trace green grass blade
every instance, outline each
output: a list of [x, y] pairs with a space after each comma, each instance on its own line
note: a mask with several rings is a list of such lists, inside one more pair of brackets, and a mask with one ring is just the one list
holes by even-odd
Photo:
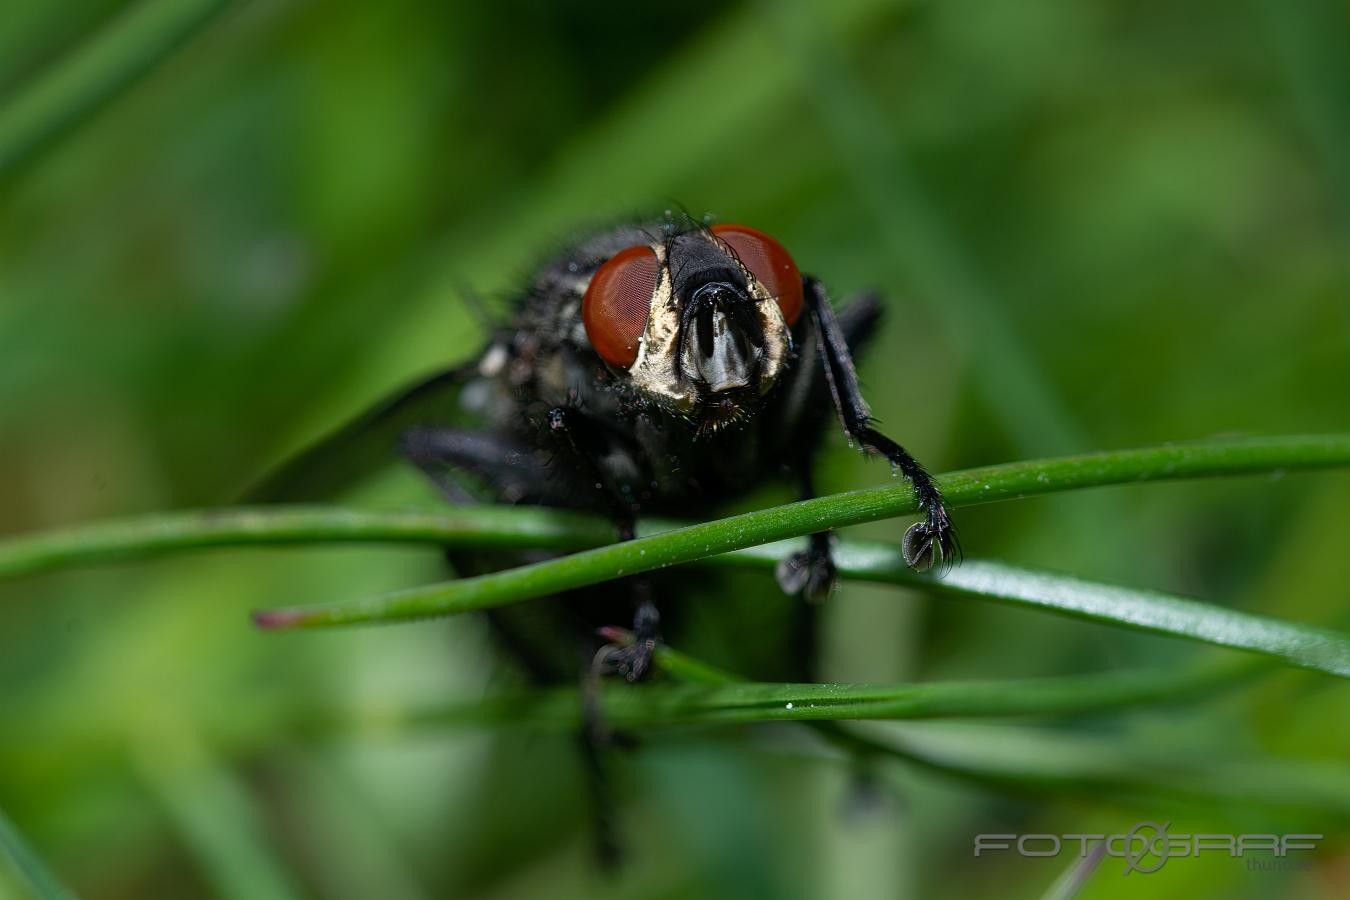
[[0, 810], [0, 859], [7, 859], [10, 866], [33, 895], [44, 900], [75, 900], [75, 895], [64, 887], [43, 861], [27, 844], [13, 823]]
[[[592, 516], [561, 510], [486, 507], [437, 513], [375, 512], [297, 507], [174, 513], [101, 524], [0, 542], [0, 579], [102, 560], [212, 546], [354, 541], [409, 542], [462, 546], [574, 548], [600, 544], [612, 537], [612, 527]], [[770, 566], [786, 548], [751, 545], [914, 510], [908, 483], [826, 497], [657, 534], [536, 565], [355, 602], [261, 614], [262, 623], [273, 627], [322, 625], [407, 618], [484, 608], [678, 563], [740, 551], [711, 561], [726, 565]], [[946, 593], [1010, 603], [1110, 624], [1269, 655], [1295, 665], [1350, 676], [1350, 653], [1344, 634], [1218, 607], [1162, 593], [1110, 586], [988, 561], [970, 560], [941, 579], [916, 575], [904, 566], [894, 548], [878, 544], [844, 543], [836, 556], [843, 577], [917, 586]], [[1350, 436], [1334, 436], [1208, 442], [995, 466], [952, 473], [941, 478], [950, 503], [960, 505], [1115, 483], [1338, 465], [1350, 462]]]
[[[1281, 760], [1219, 757], [1131, 744], [1118, 739], [975, 721], [937, 721], [850, 726], [835, 720], [809, 719], [803, 722], [831, 746], [853, 758], [884, 758], [968, 782], [1041, 797], [1048, 791], [1095, 796], [1110, 794], [1127, 801], [1175, 802], [1178, 797], [1226, 806], [1234, 802], [1262, 808], [1311, 810], [1343, 817], [1350, 809], [1350, 772], [1338, 765], [1302, 766]], [[1170, 672], [1174, 692], [1165, 699], [1183, 700], [1195, 694], [1231, 686], [1264, 670], [1264, 662], [1247, 660], [1237, 664], [1195, 665]], [[654, 664], [669, 675], [696, 683], [733, 684], [740, 679], [671, 648], [659, 646]], [[1146, 673], [1135, 672], [1087, 677], [1116, 680], [1118, 688]], [[1082, 677], [1050, 679], [1064, 686], [1087, 686]], [[1154, 702], [1141, 693], [1119, 705]], [[1062, 709], [1059, 714], [1094, 713], [1097, 708]], [[621, 632], [614, 636], [621, 641], [632, 637]]]
[[492, 506], [451, 508], [434, 513], [407, 511], [362, 511], [332, 507], [280, 506], [160, 513], [75, 527], [0, 541], [0, 580], [97, 563], [216, 547], [357, 542], [362, 543], [405, 543], [492, 548], [539, 548], [563, 550], [602, 545], [616, 539], [614, 526], [594, 516], [547, 508], [522, 509]]
[[[0, 541], [0, 580], [93, 563], [214, 547], [348, 542], [415, 543], [462, 547], [578, 549], [599, 547], [615, 539], [612, 525], [598, 517], [565, 510], [485, 506], [425, 512], [359, 511], [329, 507], [279, 506], [164, 513], [94, 524]], [[939, 478], [949, 505], [956, 507], [1115, 484], [1341, 466], [1350, 465], [1350, 434], [1199, 442], [998, 465], [953, 472]], [[605, 548], [603, 557], [627, 573], [667, 565], [831, 528], [914, 513], [913, 489], [904, 482], [796, 503], [695, 526], [681, 527], [681, 523], [650, 521], [642, 523], [643, 540]], [[648, 553], [654, 547], [672, 551], [660, 562]], [[623, 573], [614, 572], [595, 577], [600, 581]]]
[[0, 178], [86, 117], [156, 65], [221, 11], [230, 0], [146, 0], [123, 13], [88, 41], [0, 101]]
[[[692, 526], [510, 570], [375, 597], [311, 607], [271, 610], [257, 614], [258, 624], [271, 628], [316, 627], [363, 622], [401, 620], [490, 608], [822, 530], [913, 513], [916, 507], [910, 484], [897, 484], [818, 498]], [[1350, 464], [1350, 435], [1329, 436], [1255, 439], [1174, 445], [994, 466], [952, 473], [939, 479], [949, 504], [957, 507], [1052, 492], [1121, 483]]]
[[[1150, 703], [1174, 702], [1236, 684], [1255, 671], [1254, 667], [1210, 664], [1179, 670], [1150, 670], [1042, 678], [887, 684], [793, 684], [745, 682], [723, 674], [719, 680], [634, 685], [605, 683], [596, 690], [602, 720], [609, 727], [647, 729], [676, 726], [784, 721], [820, 724], [841, 721], [1079, 715]], [[348, 730], [352, 723], [381, 733], [430, 726], [506, 725], [568, 731], [581, 726], [582, 702], [575, 687], [518, 694], [500, 694], [469, 703], [393, 713], [323, 714], [305, 722], [301, 730], [311, 734]], [[717, 670], [663, 647], [657, 666], [677, 678], [696, 671], [699, 678]]]
[[[1350, 635], [1320, 627], [1294, 623], [1161, 592], [1111, 585], [994, 561], [969, 559], [939, 580], [914, 573], [904, 563], [898, 549], [878, 542], [841, 542], [834, 555], [841, 576], [851, 579], [916, 587], [944, 594], [994, 601], [1141, 631], [1266, 655], [1302, 667], [1350, 678]], [[752, 564], [771, 569], [789, 548], [768, 544], [716, 559], [717, 564], [738, 566]]]
[[[567, 548], [602, 543], [613, 533], [596, 518], [560, 510], [521, 510], [487, 507], [437, 513], [377, 513], [301, 507], [166, 514], [16, 539], [0, 544], [0, 578], [101, 560], [211, 546], [350, 541], [428, 542], [442, 545]], [[750, 545], [913, 510], [911, 487], [901, 484], [826, 497], [663, 533], [527, 567], [351, 603], [262, 614], [261, 622], [273, 626], [312, 625], [405, 618], [478, 609], [739, 549], [720, 564], [771, 565], [784, 551], [771, 547], [744, 550]], [[910, 573], [892, 547], [849, 543], [841, 548], [837, 559], [844, 577], [919, 586], [948, 593], [1018, 604], [1120, 626], [1266, 654], [1296, 665], [1350, 676], [1350, 654], [1344, 634], [1229, 610], [1166, 594], [1112, 586], [973, 559], [939, 580]], [[1334, 465], [1350, 461], [1350, 437], [1334, 436], [1215, 442], [1144, 449], [990, 467], [949, 474], [941, 480], [953, 506], [1045, 492], [1130, 481]]]
[[[927, 719], [1089, 714], [1136, 705], [1176, 701], [1237, 684], [1262, 670], [1262, 664], [1195, 665], [1171, 671], [1129, 672], [1016, 681], [882, 685], [782, 685], [749, 683], [664, 645], [657, 648], [656, 667], [687, 684], [604, 685], [599, 695], [602, 720], [617, 727], [654, 727], [792, 720], [812, 729], [830, 746], [852, 758], [890, 759], [952, 778], [1015, 793], [1113, 796], [1127, 802], [1175, 802], [1177, 797], [1225, 806], [1235, 801], [1264, 809], [1296, 809], [1341, 816], [1350, 809], [1350, 779], [1342, 767], [1299, 766], [1272, 759], [1231, 759], [1136, 745], [1119, 739], [973, 721], [875, 722], [849, 727], [843, 719]], [[581, 699], [574, 688], [516, 695], [499, 694], [471, 703], [398, 711], [383, 706], [367, 711], [306, 712], [300, 723], [301, 733], [311, 738], [367, 734], [397, 736], [428, 729], [501, 726], [570, 731], [580, 726]], [[632, 637], [616, 630], [616, 641]]]
[[780, 684], [738, 683], [655, 686], [646, 689], [606, 690], [603, 706], [605, 721], [634, 727], [679, 724], [779, 721], [877, 720], [1079, 714], [1138, 704], [1176, 699], [1233, 681], [1230, 670], [1212, 667], [1202, 672], [1182, 674], [1170, 671], [1130, 672], [1055, 678], [878, 685], [856, 684]]
[[[1128, 801], [1151, 797], [1154, 804], [1182, 797], [1226, 807], [1235, 801], [1262, 808], [1295, 808], [1342, 816], [1350, 811], [1350, 773], [1342, 766], [1300, 766], [1272, 759], [1229, 759], [1134, 745], [1120, 740], [971, 721], [855, 726], [821, 718], [802, 721], [830, 745], [853, 759], [882, 758], [986, 786], [1041, 796], [1047, 791], [1097, 796], [1108, 793]], [[1262, 672], [1265, 663], [1248, 660], [1238, 664], [1194, 665], [1170, 673], [1173, 692], [1164, 699], [1183, 700], [1197, 693], [1228, 687]], [[737, 676], [716, 669], [671, 648], [659, 645], [654, 664], [667, 674], [697, 684], [744, 685]], [[1086, 677], [1108, 679], [1121, 689], [1130, 681], [1143, 688], [1148, 674], [1135, 672]], [[1049, 679], [1064, 688], [1089, 686], [1081, 677]], [[1120, 705], [1153, 702], [1145, 691], [1130, 698], [1117, 694]], [[1060, 708], [1058, 713], [1096, 712], [1096, 706], [1078, 709]], [[620, 643], [632, 638], [628, 633], [613, 634]]]

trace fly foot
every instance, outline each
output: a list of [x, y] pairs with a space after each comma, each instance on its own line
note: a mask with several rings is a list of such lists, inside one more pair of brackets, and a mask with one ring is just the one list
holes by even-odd
[[823, 541], [812, 545], [809, 549], [792, 554], [782, 559], [776, 567], [775, 574], [778, 585], [788, 595], [800, 594], [809, 602], [820, 602], [826, 599], [833, 588], [836, 578], [836, 569], [828, 542]]
[[901, 548], [906, 564], [916, 572], [925, 572], [935, 567], [941, 572], [947, 570], [959, 560], [961, 553], [955, 530], [945, 509], [939, 501], [927, 505], [925, 518], [909, 527], [904, 535]]
[[[636, 609], [632, 633], [609, 627], [600, 629], [600, 634], [613, 642], [601, 648], [595, 658], [593, 669], [599, 674], [621, 676], [630, 683], [639, 681], [646, 676], [651, 669], [655, 649], [660, 638], [658, 612], [650, 597], [643, 596]], [[639, 582], [640, 592], [645, 595], [647, 591], [646, 582]]]
[[603, 647], [597, 655], [594, 668], [600, 674], [621, 676], [630, 683], [636, 682], [644, 678], [651, 669], [656, 643], [654, 637], [624, 645], [609, 644]]

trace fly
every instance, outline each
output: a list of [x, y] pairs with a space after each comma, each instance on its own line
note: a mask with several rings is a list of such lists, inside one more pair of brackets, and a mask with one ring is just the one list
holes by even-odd
[[[621, 539], [632, 539], [638, 514], [697, 515], [772, 478], [790, 477], [803, 498], [813, 496], [812, 463], [832, 409], [850, 444], [883, 458], [913, 483], [923, 517], [906, 531], [900, 545], [907, 564], [920, 571], [954, 562], [959, 552], [952, 525], [934, 480], [902, 446], [875, 429], [857, 380], [853, 358], [874, 333], [881, 311], [876, 297], [864, 296], [836, 313], [820, 280], [802, 273], [779, 241], [747, 225], [679, 223], [669, 219], [654, 226], [624, 226], [593, 235], [542, 269], [476, 363], [441, 373], [394, 398], [295, 459], [261, 487], [258, 499], [312, 499], [401, 454], [456, 503], [534, 504], [600, 511], [613, 521]], [[567, 604], [586, 639], [599, 643], [596, 630], [631, 614], [635, 640], [630, 646], [591, 646], [597, 669], [637, 681], [648, 670], [660, 623], [650, 579], [641, 576], [579, 594]], [[782, 559], [775, 576], [783, 591], [817, 601], [828, 593], [837, 577], [828, 534], [813, 534], [806, 549]], [[557, 653], [557, 630], [531, 635], [528, 627], [497, 610], [494, 622], [529, 670], [554, 677], [578, 658], [542, 660]], [[451, 559], [463, 571], [520, 561], [460, 553]]]

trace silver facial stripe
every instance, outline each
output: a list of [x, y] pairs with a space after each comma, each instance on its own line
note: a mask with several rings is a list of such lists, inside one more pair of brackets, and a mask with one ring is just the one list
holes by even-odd
[[736, 339], [725, 313], [720, 308], [712, 314], [712, 353], [706, 357], [698, 341], [686, 340], [684, 351], [684, 369], [689, 372], [696, 372], [714, 393], [748, 385], [756, 361], [753, 354], [747, 358], [740, 343]]

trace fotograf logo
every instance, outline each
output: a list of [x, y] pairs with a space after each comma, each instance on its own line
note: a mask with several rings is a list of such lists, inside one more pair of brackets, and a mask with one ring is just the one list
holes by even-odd
[[1135, 824], [1127, 833], [1107, 834], [977, 834], [974, 839], [974, 856], [979, 857], [999, 852], [1010, 852], [1023, 857], [1056, 857], [1067, 848], [1071, 851], [1077, 849], [1078, 856], [1085, 857], [1100, 843], [1106, 855], [1123, 859], [1125, 863], [1124, 873], [1138, 872], [1147, 874], [1158, 871], [1172, 858], [1198, 856], [1204, 853], [1226, 854], [1232, 858], [1239, 858], [1250, 852], [1271, 853], [1278, 859], [1285, 859], [1290, 852], [1315, 850], [1323, 834], [1169, 834], [1171, 822], [1161, 823], [1143, 821]]

